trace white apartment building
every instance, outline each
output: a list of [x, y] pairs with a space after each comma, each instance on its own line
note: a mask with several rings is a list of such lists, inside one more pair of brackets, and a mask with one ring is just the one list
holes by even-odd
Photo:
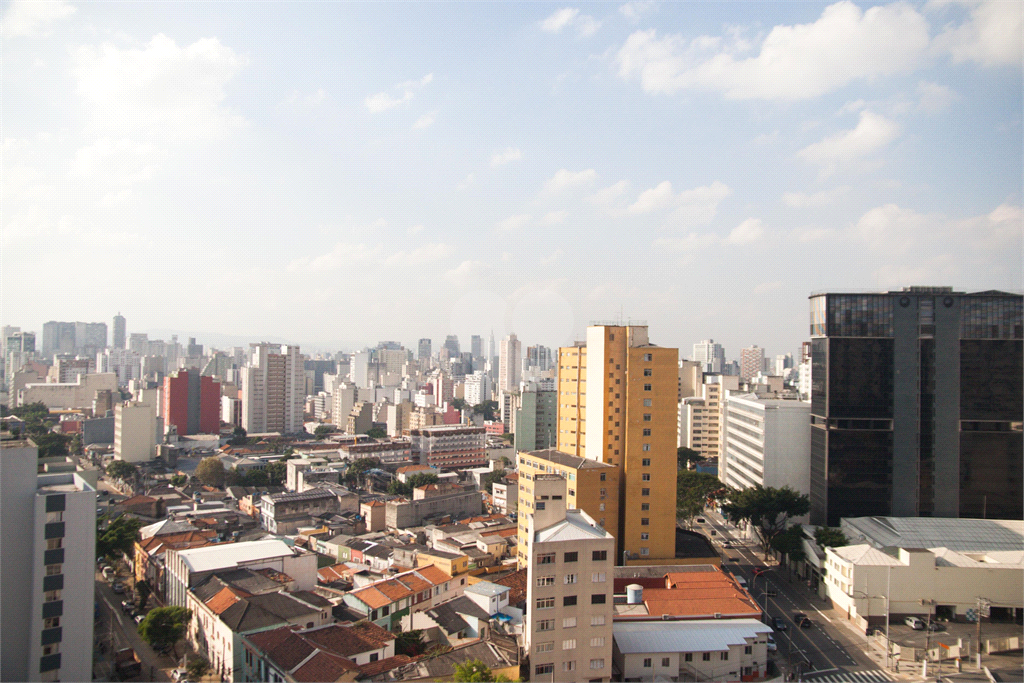
[[436, 469], [480, 467], [487, 463], [486, 448], [486, 435], [485, 428], [462, 425], [441, 425], [410, 430], [412, 454], [414, 458], [419, 457], [419, 463]]
[[499, 356], [498, 393], [512, 392], [518, 390], [521, 378], [522, 366], [522, 352], [521, 343], [513, 333], [500, 342]]
[[693, 345], [693, 360], [701, 363], [705, 372], [712, 373], [720, 373], [724, 370], [725, 364], [725, 353], [722, 345], [714, 342], [713, 339], [707, 339]]
[[715, 375], [705, 375], [698, 396], [683, 399], [679, 405], [679, 412], [677, 440], [678, 446], [685, 446], [694, 450], [709, 458], [720, 457], [722, 441], [721, 427], [723, 402], [726, 391], [739, 389], [739, 380], [738, 376]]
[[787, 486], [803, 494], [810, 493], [810, 404], [794, 399], [776, 399], [760, 398], [754, 394], [741, 394], [729, 391], [724, 403], [724, 420], [722, 426], [723, 446], [719, 462], [719, 476], [727, 485], [740, 489], [758, 485], [779, 488]]
[[613, 616], [614, 605], [613, 592], [615, 539], [583, 511], [566, 509], [566, 480], [558, 475], [538, 475], [534, 481], [535, 506], [527, 516], [529, 577], [524, 635], [534, 680], [580, 681], [609, 681], [612, 674]]
[[464, 399], [469, 406], [475, 406], [487, 401], [491, 400], [491, 386], [490, 379], [481, 369], [466, 377], [464, 381]]
[[335, 383], [332, 396], [332, 421], [338, 428], [342, 430], [346, 429], [348, 418], [355, 404], [359, 399], [358, 394], [358, 390], [354, 384], [347, 382]]
[[157, 418], [155, 405], [147, 402], [136, 401], [116, 405], [114, 411], [115, 415], [114, 452], [117, 459], [129, 462], [145, 462], [155, 459], [156, 446], [162, 439], [161, 431], [162, 421]]
[[96, 489], [77, 473], [37, 475], [38, 450], [31, 441], [5, 441], [0, 482], [3, 560], [0, 570], [0, 615], [2, 646], [0, 653], [0, 681], [87, 681], [92, 679], [96, 503]]
[[764, 370], [765, 350], [757, 345], [742, 349], [740, 356], [740, 377], [745, 380], [748, 380]]
[[250, 364], [241, 372], [242, 382], [242, 426], [250, 433], [278, 432], [285, 434], [303, 432], [303, 406], [305, 395], [305, 375], [303, 358], [299, 346], [286, 346], [283, 353], [280, 345], [264, 343], [250, 344]]

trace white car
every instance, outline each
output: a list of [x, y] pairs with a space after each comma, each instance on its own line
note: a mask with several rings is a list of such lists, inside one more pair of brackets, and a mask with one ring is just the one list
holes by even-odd
[[917, 617], [909, 617], [905, 619], [905, 624], [914, 630], [924, 630], [926, 627], [926, 623], [921, 619]]
[[767, 652], [777, 652], [777, 645], [772, 635], [770, 633], [767, 638]]

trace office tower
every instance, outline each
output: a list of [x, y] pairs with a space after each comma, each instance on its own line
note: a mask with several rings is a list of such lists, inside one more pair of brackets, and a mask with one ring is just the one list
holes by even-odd
[[448, 335], [444, 343], [444, 348], [447, 349], [449, 358], [458, 359], [461, 355], [459, 341], [457, 335]]
[[539, 346], [531, 346], [527, 348], [524, 366], [537, 371], [546, 371], [552, 366], [552, 353], [549, 347]]
[[483, 338], [479, 335], [471, 335], [471, 352], [474, 365], [483, 359]]
[[1024, 410], [1022, 296], [998, 291], [959, 293], [948, 287], [910, 287], [903, 290], [869, 294], [828, 293], [810, 296], [812, 373], [811, 378], [811, 523], [837, 526], [841, 517], [882, 516], [918, 516], [1021, 519], [1023, 494], [1021, 468]]
[[616, 524], [608, 523], [618, 542], [617, 559], [627, 553], [629, 561], [640, 565], [646, 561], [673, 559], [675, 555], [676, 478], [663, 473], [675, 473], [678, 411], [678, 349], [653, 346], [649, 341], [647, 325], [594, 325], [588, 327], [586, 345], [560, 348], [558, 361], [559, 371], [559, 451], [603, 461], [620, 467], [619, 518]]
[[794, 399], [762, 398], [754, 394], [730, 392], [725, 401], [722, 424], [722, 443], [719, 464], [719, 478], [729, 486], [739, 489], [748, 488], [758, 485], [777, 488], [787, 486], [802, 494], [809, 494], [810, 450], [810, 404]]
[[721, 344], [715, 343], [713, 339], [708, 339], [693, 345], [693, 360], [701, 362], [703, 364], [705, 372], [714, 373], [722, 373], [725, 366], [725, 354], [724, 349]]
[[530, 660], [533, 680], [584, 681], [609, 681], [611, 676], [614, 564], [614, 538], [582, 510], [566, 509], [566, 480], [555, 474], [540, 474], [533, 480], [535, 507], [528, 509], [520, 508], [520, 515], [526, 516], [529, 562], [525, 624], [525, 648]]
[[119, 313], [113, 318], [113, 329], [112, 344], [113, 348], [122, 349], [126, 348], [126, 318]]
[[4, 377], [13, 378], [16, 373], [35, 356], [35, 332], [25, 332], [12, 329], [4, 338], [4, 356], [3, 361]]
[[422, 361], [425, 360], [429, 361], [431, 359], [432, 351], [432, 341], [428, 338], [420, 338], [418, 344], [418, 360]]
[[148, 333], [130, 333], [128, 344], [129, 349], [141, 355], [147, 355], [149, 348]]
[[242, 372], [242, 414], [243, 427], [250, 433], [276, 432], [288, 434], [301, 432], [303, 428], [303, 410], [305, 382], [304, 363], [298, 346], [287, 345], [282, 353], [281, 345], [265, 343], [250, 344], [250, 364]]
[[344, 382], [335, 385], [332, 397], [333, 401], [332, 408], [332, 423], [342, 430], [346, 429], [348, 422], [348, 418], [354, 406], [358, 400], [358, 391], [354, 384]]
[[92, 681], [95, 568], [96, 490], [78, 473], [38, 474], [38, 449], [30, 440], [5, 442], [3, 450], [3, 475], [0, 479], [3, 561], [0, 570], [0, 617], [2, 640], [0, 681]]
[[163, 387], [163, 408], [162, 415], [167, 426], [174, 426], [179, 436], [190, 435], [199, 433], [212, 434], [220, 433], [220, 410], [221, 384], [209, 376], [202, 376], [196, 369], [176, 371], [165, 377]]
[[748, 380], [763, 371], [765, 355], [764, 349], [756, 345], [741, 349], [740, 360], [740, 377], [744, 380]]
[[513, 332], [500, 343], [499, 360], [498, 393], [509, 393], [518, 390], [521, 377], [521, 343]]
[[69, 354], [74, 353], [76, 333], [75, 323], [52, 321], [43, 324], [41, 356], [50, 360], [56, 352]]
[[531, 451], [554, 448], [557, 442], [558, 404], [556, 391], [542, 389], [535, 381], [526, 385], [519, 398], [519, 406], [515, 420], [515, 443], [517, 451]]

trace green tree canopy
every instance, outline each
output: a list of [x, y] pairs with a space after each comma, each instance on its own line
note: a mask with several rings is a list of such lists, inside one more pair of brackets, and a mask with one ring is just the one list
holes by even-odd
[[815, 540], [818, 546], [822, 548], [830, 547], [834, 548], [843, 547], [849, 545], [849, 540], [841, 529], [832, 527], [818, 527], [815, 532]]
[[693, 518], [701, 514], [710, 500], [718, 498], [725, 494], [726, 487], [718, 478], [710, 474], [700, 473], [684, 469], [677, 472], [677, 517], [685, 521], [687, 526], [691, 525]]
[[481, 682], [492, 682], [495, 680], [494, 675], [490, 668], [480, 659], [472, 659], [456, 665], [452, 680], [458, 682], [468, 682], [472, 683]]
[[188, 623], [192, 616], [192, 611], [179, 606], [153, 608], [138, 626], [138, 634], [155, 649], [164, 651], [175, 647], [176, 643], [184, 636]]
[[322, 440], [335, 431], [332, 425], [322, 424], [315, 428], [314, 433], [314, 437], [318, 440]]
[[803, 544], [803, 530], [801, 525], [793, 525], [784, 531], [778, 534], [771, 539], [771, 547], [785, 556], [788, 561], [785, 563], [791, 572], [791, 562], [798, 562], [806, 560], [806, 554]]
[[119, 460], [115, 460], [106, 466], [105, 472], [106, 476], [115, 479], [120, 479], [126, 481], [132, 480], [136, 475], [137, 470], [136, 466], [128, 462]]
[[243, 446], [248, 444], [248, 439], [246, 430], [240, 426], [234, 428], [232, 437], [229, 441], [229, 444], [236, 446]]
[[209, 671], [210, 667], [209, 661], [200, 656], [189, 661], [186, 668], [190, 680], [198, 680], [204, 676]]
[[387, 437], [387, 434], [385, 430], [379, 427], [373, 427], [366, 432], [366, 435], [372, 438], [377, 439], [383, 439]]
[[453, 398], [449, 403], [454, 409], [461, 411], [465, 409], [468, 404], [463, 399], [457, 398]]
[[677, 457], [678, 469], [688, 469], [689, 463], [700, 463], [707, 459], [697, 451], [687, 447], [679, 447], [677, 450]]
[[[141, 520], [126, 515], [122, 515], [116, 519], [109, 522], [105, 530], [97, 529], [96, 548], [97, 557], [115, 557], [120, 554], [129, 555], [134, 554], [134, 544], [142, 524]], [[102, 516], [97, 521], [97, 527], [109, 520], [109, 516]]]
[[245, 473], [239, 480], [239, 484], [243, 486], [250, 486], [257, 487], [269, 485], [269, 477], [266, 471], [253, 469]]
[[286, 480], [287, 474], [287, 466], [284, 460], [268, 464], [264, 471], [266, 472], [268, 479], [268, 485], [280, 485]]
[[495, 483], [500, 483], [505, 476], [505, 472], [501, 470], [497, 470], [488, 473], [481, 478], [481, 489], [485, 490], [489, 493], [493, 493], [493, 487]]
[[179, 474], [171, 477], [170, 482], [172, 486], [176, 487], [180, 487], [186, 485], [188, 481], [188, 476], [183, 474]]
[[411, 630], [404, 631], [396, 635], [395, 646], [395, 651], [396, 655], [406, 655], [412, 657], [418, 656], [423, 653], [425, 646], [422, 636], [422, 630]]
[[152, 589], [146, 580], [136, 581], [135, 587], [135, 591], [138, 597], [138, 610], [145, 610], [148, 599], [152, 592]]
[[486, 401], [473, 406], [473, 413], [482, 414], [485, 420], [493, 421], [497, 419], [495, 416], [499, 408], [498, 402], [494, 401]]
[[[32, 439], [38, 447], [38, 457], [42, 458], [53, 457], [61, 457], [69, 455], [69, 448], [72, 438], [70, 435], [60, 434], [55, 432], [45, 431], [42, 433], [32, 435]], [[26, 429], [28, 430], [28, 423], [26, 423]]]
[[219, 458], [212, 456], [201, 459], [195, 471], [195, 475], [204, 485], [219, 487], [224, 486], [226, 473], [223, 464]]
[[772, 539], [786, 529], [789, 519], [806, 514], [810, 510], [809, 496], [798, 493], [789, 487], [775, 488], [756, 485], [754, 487], [730, 491], [727, 500], [722, 506], [723, 513], [733, 522], [745, 521], [751, 524], [759, 539], [762, 551], [766, 552], [771, 546]]

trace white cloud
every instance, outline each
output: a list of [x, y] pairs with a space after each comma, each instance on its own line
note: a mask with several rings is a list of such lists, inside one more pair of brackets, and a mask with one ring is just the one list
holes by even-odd
[[491, 158], [490, 164], [493, 167], [504, 165], [513, 161], [520, 160], [522, 157], [521, 151], [517, 148], [509, 147], [503, 151], [494, 153]]
[[793, 208], [813, 208], [829, 206], [838, 199], [844, 196], [848, 193], [850, 188], [846, 186], [841, 186], [829, 190], [825, 190], [813, 193], [793, 192], [787, 192], [783, 194], [782, 199], [783, 203]]
[[619, 7], [619, 12], [627, 19], [632, 22], [636, 23], [644, 16], [650, 13], [656, 9], [656, 2], [649, 0], [638, 0], [631, 2], [627, 2]]
[[920, 98], [918, 106], [920, 109], [931, 112], [939, 111], [948, 107], [951, 103], [957, 99], [957, 95], [954, 91], [947, 87], [939, 84], [925, 81], [921, 81], [918, 85], [917, 92]]
[[795, 100], [812, 98], [838, 89], [855, 80], [869, 80], [882, 76], [910, 71], [923, 61], [929, 48], [928, 23], [911, 5], [902, 2], [863, 11], [851, 2], [843, 0], [826, 8], [816, 23], [775, 26], [761, 44], [759, 55], [744, 58], [745, 42], [704, 35], [690, 41], [680, 35], [658, 36], [655, 30], [638, 31], [629, 36], [617, 55], [620, 76], [626, 79], [637, 77], [646, 92], [670, 94], [689, 89], [720, 91], [728, 98]]
[[407, 234], [411, 236], [418, 234], [424, 230], [424, 227], [421, 223], [416, 225], [412, 226], [407, 230]]
[[948, 28], [934, 40], [936, 49], [949, 53], [954, 62], [974, 61], [984, 66], [1020, 66], [1024, 31], [1024, 4], [1011, 0], [988, 0], [984, 2], [969, 3], [971, 7], [969, 20], [959, 26]]
[[561, 210], [563, 211], [556, 211], [550, 212], [543, 217], [539, 222], [543, 225], [550, 226], [562, 223], [569, 215], [567, 211]]
[[454, 284], [461, 286], [465, 286], [487, 273], [487, 265], [483, 261], [475, 260], [465, 260], [453, 269], [446, 271], [445, 278]]
[[674, 203], [675, 199], [670, 181], [663, 181], [657, 186], [641, 193], [635, 203], [629, 206], [628, 210], [632, 213], [646, 213], [666, 208], [670, 206]]
[[712, 233], [694, 233], [692, 232], [681, 238], [659, 238], [654, 242], [655, 246], [666, 248], [676, 252], [690, 253], [700, 251], [711, 247], [718, 243], [719, 239], [718, 236]]
[[519, 214], [504, 219], [496, 225], [496, 230], [500, 233], [508, 233], [517, 232], [528, 224], [532, 219], [531, 214]]
[[457, 185], [457, 190], [461, 191], [466, 189], [472, 185], [475, 181], [475, 174], [471, 172], [464, 179], [464, 180]]
[[831, 228], [824, 228], [811, 226], [794, 229], [791, 234], [797, 241], [805, 243], [818, 241], [829, 238], [836, 234], [835, 230]]
[[579, 13], [579, 9], [566, 7], [556, 11], [541, 22], [541, 28], [545, 31], [555, 33], [559, 33], [574, 20]]
[[73, 52], [77, 91], [91, 108], [90, 129], [96, 132], [131, 137], [143, 136], [176, 139], [188, 139], [214, 136], [226, 133], [244, 124], [243, 118], [223, 105], [226, 85], [247, 61], [214, 38], [202, 39], [182, 48], [171, 39], [161, 34], [154, 37], [142, 48], [121, 49], [108, 42], [99, 47], [85, 46]]
[[583, 15], [578, 18], [576, 22], [576, 27], [580, 36], [590, 36], [597, 32], [601, 25], [601, 22], [588, 15]]
[[376, 269], [395, 267], [409, 267], [438, 262], [451, 253], [451, 246], [440, 243], [427, 244], [408, 251], [386, 252], [382, 246], [362, 243], [338, 242], [332, 250], [312, 258], [302, 258], [291, 261], [286, 268], [290, 272], [305, 272], [322, 273], [351, 268]]
[[717, 180], [710, 185], [691, 189], [675, 194], [669, 181], [664, 181], [655, 187], [641, 193], [635, 202], [626, 209], [631, 213], [642, 214], [669, 209], [673, 209], [668, 222], [677, 228], [707, 223], [716, 215], [718, 204], [731, 193], [730, 188]]
[[121, 202], [130, 196], [132, 186], [150, 178], [169, 156], [168, 152], [150, 143], [139, 142], [128, 139], [117, 139], [104, 138], [76, 151], [72, 168], [74, 174], [80, 178], [85, 178], [97, 188], [101, 204], [109, 205]]
[[597, 172], [593, 169], [588, 169], [578, 172], [572, 172], [565, 169], [560, 169], [544, 184], [544, 192], [552, 194], [565, 190], [584, 186], [592, 184], [597, 177]]
[[412, 99], [413, 95], [412, 91], [406, 91], [401, 98], [394, 97], [385, 92], [378, 93], [374, 95], [366, 97], [364, 101], [365, 105], [370, 112], [375, 113], [386, 111]]
[[433, 111], [420, 116], [413, 125], [413, 129], [421, 130], [429, 127], [435, 123], [437, 112]]
[[432, 82], [433, 78], [433, 73], [429, 73], [420, 79], [416, 80], [406, 81], [396, 86], [401, 89], [411, 89], [420, 88]]
[[858, 124], [855, 128], [824, 139], [799, 151], [797, 156], [808, 162], [821, 165], [826, 175], [834, 171], [837, 166], [847, 164], [872, 154], [890, 143], [899, 133], [899, 124], [866, 110], [861, 112]]
[[625, 194], [631, 186], [629, 180], [621, 180], [614, 184], [597, 191], [588, 198], [591, 202], [598, 204], [607, 206], [613, 203]]
[[46, 32], [49, 24], [69, 17], [77, 11], [75, 7], [61, 0], [12, 0], [3, 16], [2, 26], [0, 26], [0, 36], [7, 38], [22, 36], [35, 36]]
[[742, 222], [732, 230], [726, 240], [729, 244], [743, 245], [750, 244], [759, 240], [763, 237], [764, 232], [761, 219], [755, 218], [749, 218]]

